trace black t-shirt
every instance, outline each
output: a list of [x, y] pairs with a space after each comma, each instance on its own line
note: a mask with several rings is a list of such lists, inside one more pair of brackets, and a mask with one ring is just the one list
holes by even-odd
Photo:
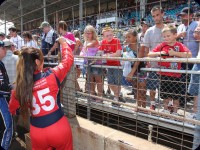
[[12, 90], [10, 83], [9, 82], [9, 78], [7, 74], [7, 72], [4, 65], [2, 61], [0, 61], [0, 95], [2, 96], [3, 95], [7, 95], [7, 93], [11, 92], [11, 88]]

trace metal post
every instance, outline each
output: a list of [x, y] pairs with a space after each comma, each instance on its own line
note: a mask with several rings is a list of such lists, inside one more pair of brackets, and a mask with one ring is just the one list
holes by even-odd
[[99, 20], [100, 18], [100, 14], [101, 8], [100, 4], [101, 6], [100, 1], [100, 0], [99, 1], [98, 5], [99, 13]]
[[6, 12], [4, 10], [4, 18], [5, 24], [4, 22], [5, 28], [5, 36], [7, 34], [6, 23]]
[[116, 1], [116, 18], [115, 22], [116, 20], [115, 25], [116, 30], [118, 26], [118, 17], [117, 10], [118, 12], [117, 4], [117, 0]]
[[83, 0], [79, 0], [79, 24], [81, 29], [82, 29], [83, 21]]
[[149, 131], [148, 137], [148, 141], [150, 142], [154, 141], [152, 139], [153, 128], [153, 125], [149, 125], [148, 127]]
[[55, 18], [56, 22], [56, 27], [55, 28], [58, 32], [59, 30], [59, 18], [58, 20], [59, 16], [58, 18], [59, 15], [57, 11], [56, 12], [56, 20]]
[[46, 10], [46, 0], [43, 0], [43, 4], [44, 8], [43, 9], [44, 17], [44, 21], [47, 21]]
[[140, 18], [144, 18], [145, 14], [145, 10], [146, 0], [140, 0], [140, 11], [139, 15], [140, 13]]
[[62, 12], [62, 20], [64, 20], [63, 11]]
[[21, 37], [23, 33], [23, 13], [22, 0], [20, 0], [20, 5], [21, 19]]
[[72, 12], [73, 24], [73, 31], [75, 29], [74, 24], [75, 26], [74, 17], [74, 7], [72, 5]]
[[53, 28], [56, 29], [56, 13], [54, 13], [53, 17], [54, 15], [54, 23]]
[[[99, 18], [99, 25], [97, 26], [101, 26], [100, 21], [101, 17], [100, 16], [101, 7], [100, 6], [100, 0], [99, 0], [98, 7], [99, 11], [98, 15], [99, 13], [98, 17], [99, 16], [98, 20]], [[98, 24], [98, 23], [97, 22], [97, 24]], [[101, 32], [101, 31], [100, 30], [100, 32]]]
[[[85, 23], [86, 21], [87, 13], [86, 4], [86, 2], [84, 7], [85, 7], [84, 15], [85, 13], [84, 18], [85, 16]], [[86, 23], [86, 25], [87, 25], [87, 24]]]
[[[197, 148], [200, 144], [200, 126], [199, 125], [195, 125], [195, 129], [193, 141], [193, 150], [196, 150]], [[200, 84], [199, 85], [198, 98], [197, 109], [196, 120], [200, 120]], [[199, 81], [198, 83], [200, 83], [200, 80]]]
[[[90, 80], [91, 72], [91, 65], [89, 65], [91, 62], [91, 60], [88, 60], [87, 75], [87, 79], [86, 83], [87, 87], [86, 85], [87, 92], [88, 90], [90, 93], [91, 89], [91, 84], [89, 84], [93, 81]], [[91, 105], [92, 97], [90, 96], [88, 97], [87, 98], [87, 104], [88, 102], [87, 109], [87, 119], [90, 120], [91, 118]]]

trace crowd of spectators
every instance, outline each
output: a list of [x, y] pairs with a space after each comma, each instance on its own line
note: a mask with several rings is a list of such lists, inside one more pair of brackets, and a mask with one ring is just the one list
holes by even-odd
[[[186, 7], [182, 8], [186, 4], [182, 1], [178, 1], [174, 4], [172, 1], [168, 1], [173, 4], [163, 9], [159, 6], [147, 8], [147, 13], [149, 10], [154, 26], [147, 16], [140, 20], [140, 25], [141, 31], [138, 35], [138, 27], [126, 30], [124, 34], [118, 36], [124, 36], [124, 40], [119, 39], [117, 34], [114, 29], [116, 25], [111, 23], [110, 26], [101, 27], [96, 25], [96, 20], [100, 18], [114, 17], [118, 16], [123, 18], [127, 15], [126, 21], [120, 22], [117, 26], [128, 25], [127, 20], [131, 19], [132, 26], [138, 18], [132, 18], [132, 9], [120, 10], [117, 15], [114, 10], [107, 12], [100, 13], [99, 16], [88, 16], [83, 23], [83, 39], [81, 39], [80, 32], [74, 28], [79, 29], [78, 21], [72, 28], [72, 21], [67, 24], [64, 20], [59, 22], [58, 31], [55, 31], [48, 22], [42, 22], [40, 28], [42, 31], [42, 35], [33, 35], [29, 32], [24, 32], [22, 38], [17, 34], [17, 30], [14, 26], [9, 29], [9, 49], [4, 59], [6, 64], [9, 56], [12, 56], [14, 51], [18, 51], [24, 47], [32, 47], [40, 49], [44, 56], [58, 55], [59, 49], [59, 45], [56, 40], [59, 35], [63, 36], [66, 40], [69, 46], [74, 52], [75, 55], [90, 56], [102, 56], [106, 58], [118, 57], [129, 58], [157, 57], [162, 58], [199, 58], [199, 51], [200, 29], [199, 15], [193, 10], [197, 10], [198, 5], [192, 3], [191, 7]], [[154, 69], [189, 70], [199, 71], [200, 68], [198, 64], [192, 64], [172, 62], [138, 62], [113, 60], [111, 59], [105, 61], [91, 60], [85, 58], [82, 65], [75, 63], [76, 71], [77, 75], [76, 80], [76, 89], [81, 92], [84, 91], [89, 94], [99, 96], [99, 98], [92, 99], [92, 102], [104, 104], [103, 97], [105, 93], [104, 87], [105, 77], [107, 80], [108, 88], [113, 94], [113, 99], [112, 106], [119, 108], [120, 106], [119, 102], [126, 102], [121, 96], [121, 88], [124, 84], [132, 87], [131, 93], [136, 101], [138, 107], [147, 108], [146, 91], [150, 90], [150, 109], [158, 111], [157, 106], [156, 97], [157, 90], [160, 92], [160, 97], [163, 101], [163, 112], [175, 115], [179, 115], [178, 110], [186, 105], [187, 101], [183, 95], [194, 97], [193, 111], [188, 117], [195, 119], [198, 107], [197, 108], [199, 76], [195, 74], [189, 75], [171, 72], [158, 72], [154, 71], [148, 72], [141, 71], [140, 68], [150, 67]], [[165, 11], [173, 10], [179, 4], [182, 9], [177, 15], [181, 22], [177, 29], [175, 25], [164, 24], [170, 23], [169, 18], [165, 16]], [[86, 82], [85, 90], [81, 89], [78, 82], [80, 75], [80, 66], [82, 67], [87, 64]], [[13, 76], [13, 72], [8, 71], [8, 75], [11, 81], [14, 82]], [[92, 65], [109, 66], [106, 70], [98, 67], [92, 67]], [[1, 40], [5, 41], [6, 36], [4, 33], [0, 33]], [[98, 39], [98, 33], [102, 34], [103, 40]], [[45, 61], [52, 62], [52, 59], [47, 58]], [[5, 65], [9, 71], [10, 66]], [[140, 109], [136, 109], [133, 111], [140, 111]], [[69, 31], [73, 29], [73, 34]], [[185, 85], [186, 81], [190, 84]], [[17, 62], [13, 57], [13, 61]]]

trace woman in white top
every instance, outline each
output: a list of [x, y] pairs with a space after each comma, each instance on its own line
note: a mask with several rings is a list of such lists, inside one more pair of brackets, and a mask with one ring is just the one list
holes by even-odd
[[33, 41], [32, 34], [30, 32], [26, 31], [23, 33], [24, 42], [24, 46], [29, 47], [39, 48], [38, 47], [37, 43], [34, 39]]
[[[145, 67], [145, 64], [142, 62], [140, 62], [140, 64], [137, 69], [137, 73], [135, 73], [133, 77], [132, 77], [131, 73], [134, 62], [130, 61], [123, 61], [121, 62], [123, 69], [123, 80], [124, 84], [128, 84], [129, 86], [129, 82], [133, 84], [132, 85], [134, 89], [134, 98], [137, 102], [137, 106], [140, 107], [146, 107], [146, 74], [144, 71], [140, 71], [141, 66], [142, 67]], [[128, 44], [124, 47], [123, 54], [123, 58], [129, 58], [129, 59], [133, 58], [137, 58], [138, 51], [137, 32], [136, 30], [130, 29], [126, 32], [125, 37], [125, 43]], [[134, 110], [137, 111], [137, 109]], [[130, 77], [131, 75], [131, 79]]]

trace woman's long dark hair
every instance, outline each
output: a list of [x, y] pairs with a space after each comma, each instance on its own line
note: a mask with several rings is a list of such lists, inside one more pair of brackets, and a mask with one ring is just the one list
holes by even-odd
[[17, 66], [16, 85], [16, 97], [20, 104], [20, 114], [24, 117], [22, 118], [26, 119], [29, 113], [29, 108], [32, 108], [33, 90], [34, 81], [33, 78], [34, 73], [37, 69], [37, 66], [35, 60], [37, 59], [43, 62], [43, 55], [41, 51], [41, 50], [35, 48], [25, 47], [20, 51], [15, 51], [14, 54], [19, 56], [19, 60], [18, 61]]

